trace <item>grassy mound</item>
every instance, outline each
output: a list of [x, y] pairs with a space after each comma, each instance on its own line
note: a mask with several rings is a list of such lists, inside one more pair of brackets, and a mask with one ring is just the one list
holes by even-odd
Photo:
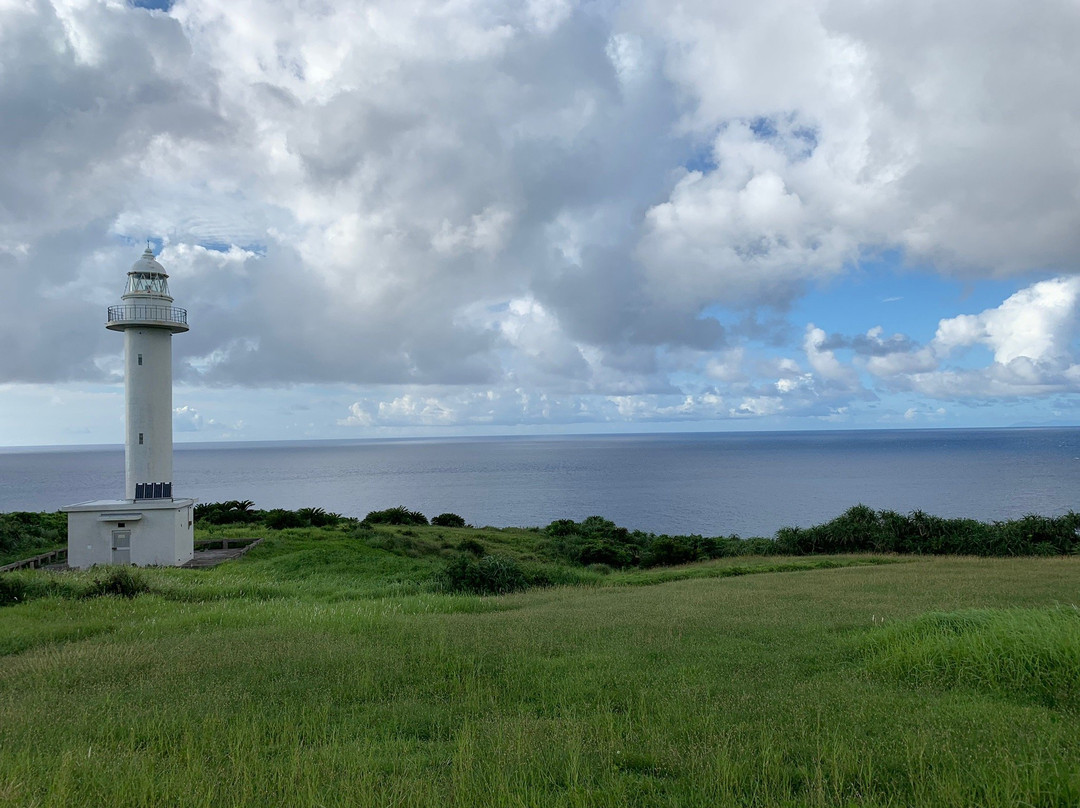
[[1013, 699], [1027, 700], [1049, 707], [1080, 708], [1080, 608], [1059, 606], [1036, 609], [985, 609], [929, 614], [875, 631], [864, 643], [865, 664], [873, 674], [910, 685], [940, 688], [965, 687]]

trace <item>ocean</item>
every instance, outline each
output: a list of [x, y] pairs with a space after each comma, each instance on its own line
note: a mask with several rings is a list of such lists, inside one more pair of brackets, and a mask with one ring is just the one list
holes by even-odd
[[[537, 526], [562, 518], [580, 519], [597, 513], [627, 528], [657, 532], [714, 535], [768, 536], [784, 525], [807, 526], [829, 520], [856, 503], [905, 512], [917, 509], [941, 516], [999, 520], [1035, 513], [1052, 516], [1080, 508], [1080, 428], [1034, 428], [726, 433], [288, 442], [175, 445], [174, 493], [207, 502], [246, 498], [262, 509], [316, 507], [354, 517], [399, 504], [430, 516], [454, 511], [476, 526]], [[123, 447], [51, 447], [36, 449], [0, 449], [0, 510], [52, 510], [75, 502], [123, 495]]]

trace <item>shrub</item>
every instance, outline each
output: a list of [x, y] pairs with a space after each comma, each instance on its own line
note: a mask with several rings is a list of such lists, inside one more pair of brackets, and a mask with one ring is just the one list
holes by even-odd
[[570, 558], [578, 564], [587, 566], [593, 564], [606, 564], [613, 567], [625, 567], [633, 564], [635, 559], [628, 547], [617, 542], [600, 537], [586, 537], [581, 540], [571, 547]]
[[133, 567], [126, 566], [108, 567], [102, 576], [95, 579], [94, 583], [86, 590], [85, 597], [93, 597], [109, 595], [131, 598], [143, 593], [150, 591], [151, 587], [142, 574]]
[[881, 524], [877, 512], [865, 505], [859, 504], [850, 508], [838, 517], [823, 526], [817, 538], [824, 552], [851, 552], [870, 549], [881, 540]]
[[61, 512], [44, 513], [26, 512], [0, 513], [0, 555], [23, 553], [31, 555], [38, 549], [65, 542], [67, 538], [67, 515]]
[[264, 513], [264, 523], [268, 529], [278, 530], [303, 527], [307, 526], [303, 519], [294, 511], [282, 509], [273, 509]]
[[529, 583], [524, 573], [515, 559], [499, 555], [486, 555], [478, 559], [471, 556], [462, 554], [452, 559], [444, 569], [441, 576], [443, 584], [449, 591], [488, 595], [497, 595], [525, 589]]
[[569, 520], [558, 520], [549, 524], [545, 531], [549, 539], [547, 546], [550, 553], [569, 562], [585, 566], [596, 563], [604, 564], [614, 567], [623, 567], [639, 563], [643, 548], [649, 539], [649, 535], [636, 531], [632, 533], [610, 521], [598, 516], [591, 516], [579, 523]]
[[466, 527], [465, 519], [459, 515], [452, 513], [442, 513], [432, 518], [431, 523], [433, 525], [443, 527]]
[[544, 530], [547, 535], [555, 538], [570, 536], [576, 534], [579, 529], [578, 524], [572, 520], [568, 519], [562, 519], [551, 522]]
[[353, 538], [363, 541], [369, 541], [374, 538], [377, 534], [374, 528], [369, 524], [362, 522], [353, 527], [349, 535]]
[[703, 552], [701, 536], [676, 536], [660, 535], [652, 538], [641, 560], [641, 566], [663, 566], [683, 564], [692, 562], [708, 556]]
[[402, 506], [398, 506], [384, 510], [368, 512], [363, 521], [370, 524], [407, 525], [428, 525], [428, 520], [423, 513], [416, 511], [411, 511]]
[[755, 538], [741, 539], [737, 536], [733, 536], [724, 540], [722, 546], [722, 556], [727, 555], [770, 555], [779, 554], [783, 552], [775, 541], [767, 538]]
[[992, 549], [992, 555], [1021, 555], [1046, 553], [1044, 545], [1050, 545], [1056, 553], [1065, 554], [1072, 552], [1080, 545], [1080, 538], [1077, 534], [1077, 530], [1080, 526], [1080, 514], [1070, 512], [1060, 517], [1045, 517], [1033, 514], [1028, 514], [1018, 520], [994, 523], [995, 533]]
[[318, 507], [313, 508], [302, 508], [296, 511], [298, 517], [306, 526], [317, 527], [324, 527], [338, 524], [342, 519], [341, 515], [336, 513], [329, 513]]
[[829, 522], [808, 528], [786, 527], [775, 533], [776, 550], [789, 554], [807, 554], [853, 552], [885, 552], [998, 556], [1040, 555], [1075, 552], [1080, 545], [1080, 514], [1069, 512], [1059, 517], [1025, 516], [1021, 519], [989, 523], [963, 518], [942, 518], [916, 510], [905, 516], [889, 510], [876, 511], [859, 504]]
[[222, 502], [196, 504], [194, 510], [195, 520], [217, 525], [255, 522], [260, 519], [260, 512], [253, 510], [253, 502], [249, 500], [238, 501], [234, 500]]
[[0, 606], [11, 605], [25, 601], [27, 598], [27, 589], [26, 582], [22, 578], [6, 574], [0, 573]]
[[801, 529], [796, 526], [787, 526], [781, 528], [776, 532], [774, 543], [781, 554], [788, 555], [797, 555], [801, 554]]
[[457, 546], [458, 550], [465, 553], [469, 553], [477, 557], [482, 556], [485, 552], [485, 548], [480, 542], [473, 538], [465, 538]]
[[[564, 585], [578, 585], [593, 580], [589, 574], [584, 571], [562, 565], [547, 564], [523, 564], [522, 568], [528, 588], [537, 587], [546, 587]], [[598, 574], [595, 570], [592, 575]]]

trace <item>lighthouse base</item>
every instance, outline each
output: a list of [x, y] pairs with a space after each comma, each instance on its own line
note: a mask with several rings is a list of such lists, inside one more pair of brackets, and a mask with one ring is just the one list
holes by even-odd
[[69, 567], [84, 568], [102, 564], [119, 564], [141, 566], [180, 566], [193, 558], [193, 499], [161, 499], [157, 500], [98, 500], [66, 506], [62, 510], [68, 513], [68, 563]]

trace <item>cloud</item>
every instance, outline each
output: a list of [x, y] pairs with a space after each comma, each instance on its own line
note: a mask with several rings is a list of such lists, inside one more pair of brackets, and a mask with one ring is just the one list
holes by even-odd
[[817, 378], [826, 384], [841, 389], [855, 391], [861, 387], [857, 374], [853, 368], [840, 362], [833, 351], [824, 347], [826, 340], [826, 335], [823, 330], [810, 324], [807, 328], [804, 343], [804, 348], [807, 358]]
[[388, 389], [383, 397], [369, 396], [348, 405], [348, 413], [337, 422], [341, 427], [372, 428], [457, 426], [504, 427], [523, 424], [570, 423], [592, 423], [608, 421], [616, 409], [607, 398], [593, 396], [554, 396], [543, 393], [534, 393], [519, 387], [464, 391], [452, 387]]
[[[120, 342], [100, 325], [144, 239], [152, 237], [193, 328], [174, 340], [177, 378], [211, 390], [339, 385], [362, 406], [333, 420], [394, 424], [554, 419], [759, 417], [778, 412], [833, 419], [875, 395], [872, 385], [934, 397], [1043, 396], [1075, 389], [1076, 272], [1080, 266], [1080, 169], [1074, 150], [1080, 139], [1080, 9], [1064, 0], [1029, 9], [1007, 4], [764, 0], [754, 4], [628, 0], [603, 5], [559, 0], [329, 4], [186, 0], [156, 10], [118, 2], [34, 2], [0, 7], [0, 344], [0, 383], [116, 383]], [[1010, 278], [1025, 289], [995, 309], [944, 319], [927, 345], [883, 327], [849, 337], [847, 321], [810, 327], [790, 317], [807, 290], [828, 288], [887, 251], [950, 278]], [[972, 368], [975, 346], [992, 352], [993, 366]]]
[[839, 334], [832, 334], [821, 341], [820, 347], [827, 350], [851, 349], [857, 354], [866, 356], [883, 357], [896, 353], [910, 352], [918, 347], [910, 338], [905, 335], [897, 333], [886, 339], [882, 337], [884, 330], [882, 326], [876, 326], [865, 333], [849, 337]]
[[197, 409], [187, 405], [184, 405], [173, 409], [173, 430], [179, 432], [196, 432], [201, 430], [203, 426], [203, 418]]
[[1071, 44], [1080, 32], [1080, 10], [1069, 2], [1051, 2], [1030, 15], [1009, 4], [990, 6], [970, 0], [945, 5], [917, 2], [758, 3], [738, 7], [691, 1], [674, 10], [660, 2], [640, 4], [642, 27], [655, 26], [665, 43], [665, 70], [690, 104], [681, 121], [688, 130], [713, 139], [715, 169], [679, 188], [669, 212], [716, 209], [715, 226], [725, 229], [753, 219], [754, 208], [739, 199], [756, 181], [768, 187], [767, 223], [757, 252], [745, 237], [733, 241], [770, 270], [798, 274], [797, 263], [782, 260], [802, 252], [817, 274], [835, 272], [851, 247], [894, 245], [942, 270], [978, 275], [1023, 273], [1035, 268], [1073, 272], [1080, 247], [1080, 215], [1074, 195], [1080, 168], [1071, 156], [1080, 131], [1080, 109], [1075, 102], [1078, 56]]
[[783, 134], [763, 136], [744, 121], [725, 125], [713, 144], [713, 158], [718, 167], [708, 172], [691, 171], [678, 182], [667, 201], [649, 210], [637, 255], [645, 267], [652, 296], [666, 304], [693, 312], [712, 302], [736, 307], [763, 304], [785, 306], [801, 293], [807, 280], [826, 278], [840, 272], [846, 262], [858, 256], [858, 240], [842, 227], [839, 212], [811, 183], [805, 181], [799, 164], [807, 158], [789, 153], [793, 142], [809, 148], [810, 131], [788, 121]]
[[935, 421], [939, 420], [946, 415], [947, 411], [944, 407], [939, 407], [935, 409], [922, 409], [914, 407], [910, 407], [904, 412], [903, 416], [904, 420], [911, 422], [920, 421]]
[[940, 321], [932, 346], [941, 355], [947, 355], [958, 349], [981, 343], [992, 349], [995, 362], [1005, 365], [1022, 358], [1041, 364], [1059, 366], [1072, 360], [1072, 341], [1077, 332], [1080, 297], [1080, 277], [1050, 279], [1037, 283], [1012, 295], [997, 308], [987, 310], [977, 315], [964, 315]]
[[[1012, 295], [999, 306], [974, 314], [965, 314], [941, 320], [933, 339], [928, 345], [871, 356], [865, 366], [869, 372], [888, 381], [890, 388], [911, 390], [937, 399], [1012, 398], [1080, 391], [1080, 361], [1075, 340], [1080, 309], [1080, 277], [1059, 277], [1035, 283]], [[947, 364], [979, 344], [989, 349], [993, 361], [985, 367], [960, 367]]]
[[1075, 273], [1080, 234], [1075, 193], [1078, 165], [1069, 156], [1080, 133], [1080, 111], [1073, 93], [1077, 54], [1070, 44], [1080, 32], [1080, 9], [1070, 2], [1049, 3], [1029, 14], [1007, 4], [990, 6], [969, 1], [943, 7], [921, 0], [915, 3], [890, 3], [872, 8], [854, 2], [834, 5], [825, 17], [836, 30], [863, 47], [876, 106], [870, 107], [874, 138], [882, 138], [897, 156], [895, 220], [907, 251], [942, 268], [975, 275], [1024, 273], [1031, 268]]
[[929, 348], [918, 348], [908, 351], [900, 351], [879, 355], [871, 355], [864, 364], [868, 372], [878, 377], [887, 378], [923, 372], [930, 372], [939, 367], [939, 360]]
[[708, 359], [705, 368], [705, 375], [709, 378], [721, 382], [732, 384], [747, 381], [749, 377], [744, 365], [746, 358], [746, 349], [741, 347], [729, 350]]

